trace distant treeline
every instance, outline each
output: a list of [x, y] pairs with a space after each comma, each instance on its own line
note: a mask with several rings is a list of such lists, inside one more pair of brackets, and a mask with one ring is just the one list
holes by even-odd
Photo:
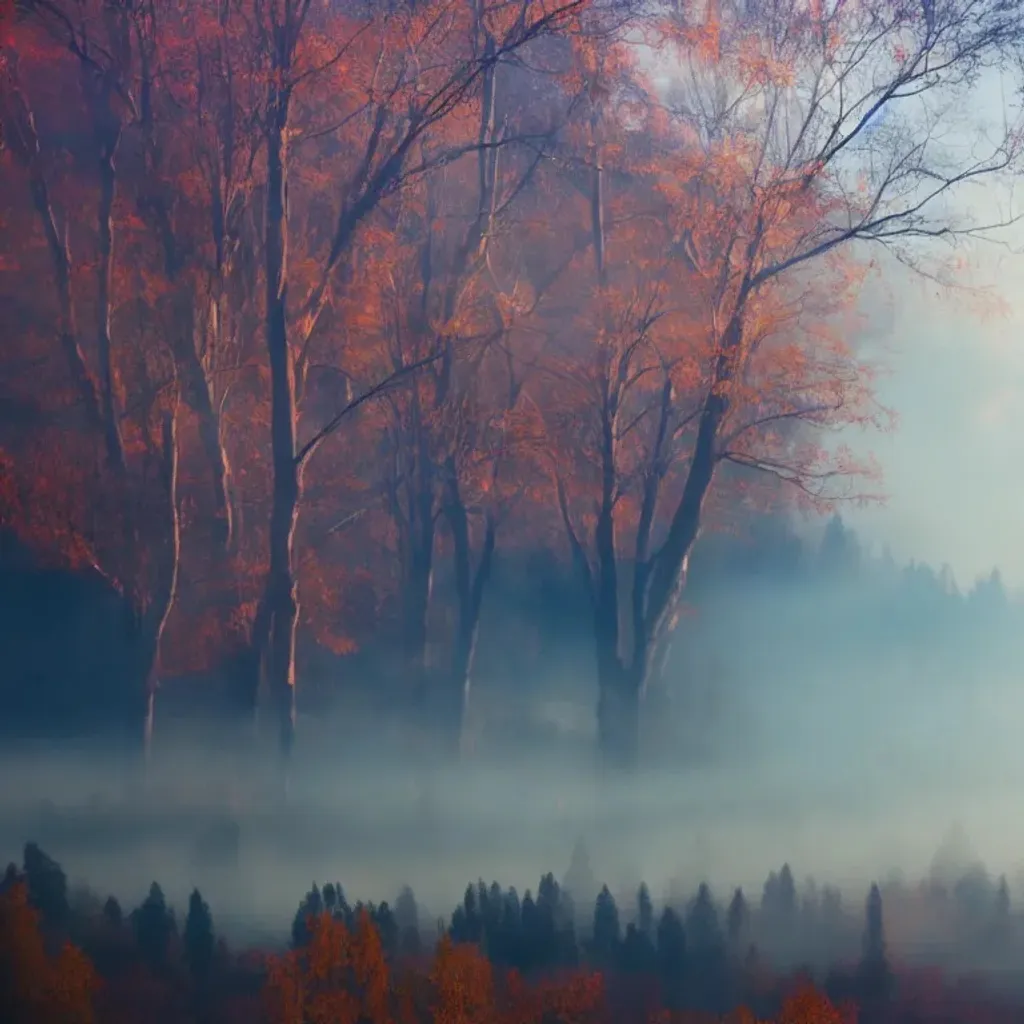
[[[817, 935], [816, 965], [793, 966], [794, 937], [809, 939], [813, 908], [799, 898], [789, 866], [771, 874], [755, 909], [737, 889], [723, 913], [704, 884], [690, 899], [656, 909], [646, 886], [640, 885], [633, 907], [620, 907], [606, 886], [586, 906], [569, 888], [587, 884], [585, 853], [578, 849], [565, 885], [546, 874], [534, 895], [483, 883], [468, 886], [464, 899], [447, 921], [422, 921], [411, 889], [404, 889], [394, 904], [348, 903], [341, 885], [314, 886], [297, 909], [288, 952], [234, 954], [217, 937], [210, 906], [196, 889], [181, 922], [156, 881], [140, 905], [127, 914], [112, 896], [103, 901], [82, 888], [70, 892], [64, 870], [34, 843], [26, 844], [21, 867], [10, 864], [0, 886], [0, 998], [9, 1024], [83, 1024], [87, 1022], [264, 1020], [268, 1024], [307, 1021], [401, 1024], [424, 1021], [593, 1022], [623, 1020], [729, 1021], [773, 1020], [785, 1024], [971, 1021], [979, 1024], [1013, 1019], [1012, 1008], [977, 985], [949, 984], [940, 976], [895, 960], [887, 949], [883, 891], [872, 885], [858, 922], [857, 952], [824, 965], [826, 958], [840, 952]], [[1014, 937], [1005, 885], [1000, 885], [990, 937], [1008, 951]], [[824, 890], [818, 922], [849, 923], [833, 890]], [[758, 938], [776, 947], [789, 946], [790, 957], [775, 961], [759, 952]]]

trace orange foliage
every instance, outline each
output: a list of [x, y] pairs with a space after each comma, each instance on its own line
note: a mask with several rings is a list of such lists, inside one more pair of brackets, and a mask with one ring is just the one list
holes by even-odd
[[272, 1024], [302, 1024], [309, 1022], [328, 1024], [356, 1024], [361, 1021], [376, 1024], [389, 1024], [391, 1018], [388, 968], [384, 960], [379, 935], [365, 911], [352, 934], [342, 921], [325, 914], [314, 920], [308, 947], [271, 961], [264, 996], [266, 1013]]
[[[501, 978], [477, 946], [456, 944], [447, 935], [441, 938], [426, 972], [411, 964], [394, 971], [385, 960], [375, 928], [365, 911], [353, 933], [339, 920], [325, 914], [313, 921], [309, 946], [269, 960], [263, 995], [264, 1010], [271, 1024], [371, 1022], [375, 1024], [430, 1022], [449, 1024], [590, 1024], [607, 1019], [609, 1008], [602, 975], [582, 971], [555, 978], [525, 979], [514, 970]], [[802, 984], [786, 997], [778, 1017], [761, 1024], [853, 1024], [855, 1011], [849, 1007], [840, 1009], [809, 983]], [[653, 1011], [652, 1022], [663, 1024], [696, 1018], [667, 1011]], [[754, 1016], [743, 1007], [726, 1017], [728, 1024], [759, 1024]]]
[[852, 1007], [838, 1008], [822, 993], [809, 983], [804, 983], [788, 995], [784, 1003], [776, 1024], [856, 1024], [856, 1012]]
[[28, 902], [27, 886], [20, 881], [0, 894], [0, 1003], [4, 1011], [4, 1020], [14, 1024], [92, 1024], [94, 1019], [93, 1000], [98, 982], [91, 963], [77, 947], [65, 942], [56, 958], [47, 953], [38, 913]]
[[[265, 42], [274, 4], [179, 1], [125, 8], [120, 45], [101, 48], [110, 95], [86, 76], [63, 21], [32, 16], [14, 29], [20, 64], [5, 88], [11, 112], [17, 83], [36, 119], [40, 161], [25, 138], [0, 166], [0, 225], [20, 245], [0, 274], [0, 311], [15, 328], [0, 360], [0, 433], [0, 519], [59, 564], [97, 567], [124, 589], [145, 596], [167, 538], [160, 524], [159, 425], [170, 408], [178, 411], [182, 548], [163, 666], [178, 673], [212, 667], [247, 643], [268, 564], [272, 476], [263, 245], [270, 85], [288, 92], [288, 333], [302, 466], [295, 565], [304, 634], [338, 656], [353, 653], [394, 618], [419, 616], [447, 649], [457, 645], [429, 585], [413, 613], [398, 600], [413, 575], [447, 555], [459, 569], [449, 603], [470, 619], [466, 578], [481, 577], [497, 535], [506, 547], [569, 534], [587, 571], [597, 570], [608, 524], [613, 559], [650, 568], [685, 498], [698, 524], [727, 525], [736, 508], [778, 500], [781, 483], [815, 507], [861, 494], [875, 467], [821, 441], [825, 428], [887, 425], [873, 397], [874, 370], [856, 351], [856, 301], [869, 269], [839, 246], [840, 227], [873, 211], [873, 185], [847, 189], [826, 148], [786, 151], [773, 110], [786, 111], [808, 68], [832, 68], [857, 17], [798, 3], [784, 31], [727, 3], [695, 4], [620, 26], [589, 5], [431, 0], [389, 8], [310, 4], [285, 83]], [[90, 380], [103, 378], [100, 197], [97, 140], [113, 118], [118, 132], [110, 305], [112, 399], [126, 455], [123, 475], [104, 465], [105, 437], [86, 411], [70, 353], [77, 345]], [[526, 61], [484, 61], [551, 17]], [[361, 394], [413, 365], [421, 367], [355, 410], [337, 432], [326, 427]], [[99, 0], [84, 0], [84, 41], [111, 40]], [[709, 478], [688, 497], [702, 421]], [[674, 83], [667, 98], [658, 77], [670, 60]], [[230, 545], [218, 546], [220, 519], [231, 519]], [[59, 282], [62, 245], [70, 281]]]

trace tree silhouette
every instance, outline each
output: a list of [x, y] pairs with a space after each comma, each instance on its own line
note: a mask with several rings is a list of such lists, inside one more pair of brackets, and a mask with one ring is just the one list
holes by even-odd
[[401, 951], [407, 955], [416, 956], [420, 951], [422, 946], [420, 933], [419, 912], [415, 896], [410, 886], [403, 886], [396, 901], [395, 908], [395, 918], [399, 933], [399, 942]]
[[858, 973], [863, 1008], [869, 1021], [875, 1019], [890, 998], [893, 979], [888, 959], [884, 931], [882, 897], [878, 885], [873, 883], [867, 898], [865, 908], [865, 923], [862, 946], [862, 952]]
[[144, 961], [151, 970], [158, 972], [167, 967], [171, 942], [177, 932], [173, 913], [167, 905], [162, 888], [154, 881], [151, 885], [146, 898], [132, 914], [137, 945]]
[[194, 889], [190, 895], [187, 915], [182, 936], [186, 961], [195, 986], [200, 993], [205, 992], [211, 976], [215, 946], [215, 940], [212, 917], [208, 904], [203, 899], [198, 889]]
[[654, 938], [654, 911], [649, 891], [646, 883], [641, 883], [637, 895], [637, 925], [639, 932], [650, 940]]
[[311, 923], [324, 913], [324, 902], [319, 888], [315, 881], [310, 890], [306, 895], [300, 905], [293, 920], [291, 936], [293, 948], [298, 949], [307, 945], [311, 937]]
[[688, 970], [688, 957], [686, 935], [683, 923], [678, 914], [670, 907], [665, 907], [659, 921], [657, 931], [657, 953], [660, 978], [667, 1005], [674, 1009], [682, 1008]]
[[745, 949], [748, 941], [750, 921], [750, 912], [741, 887], [737, 887], [730, 902], [727, 914], [726, 931], [730, 948], [735, 953]]
[[597, 897], [594, 909], [592, 947], [595, 962], [609, 968], [615, 964], [618, 956], [621, 939], [620, 919], [616, 903], [607, 886], [603, 886]]
[[23, 868], [28, 887], [29, 898], [32, 904], [41, 914], [47, 924], [60, 928], [66, 924], [69, 914], [69, 908], [66, 877], [60, 866], [33, 842], [29, 842], [24, 846], [23, 861]]

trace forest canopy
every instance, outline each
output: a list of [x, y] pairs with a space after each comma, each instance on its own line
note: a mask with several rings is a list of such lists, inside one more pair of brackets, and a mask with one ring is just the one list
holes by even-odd
[[1024, 31], [1021, 0], [754, 0], [667, 4], [604, 0], [411, 0], [315, 4], [308, 0], [17, 0], [2, 32], [0, 199], [0, 525], [44, 567], [89, 574], [117, 595], [120, 671], [132, 682], [134, 728], [149, 749], [159, 680], [202, 670], [227, 678], [237, 708], [253, 710], [264, 687], [288, 754], [305, 649], [344, 658], [375, 644], [408, 698], [454, 752], [462, 742], [482, 610], [500, 557], [556, 550], [574, 573], [587, 610], [601, 752], [616, 765], [637, 761], [641, 698], [662, 672], [701, 531], [728, 526], [737, 509], [828, 508], [881, 493], [876, 468], [834, 438], [892, 424], [873, 391], [877, 368], [861, 351], [861, 289], [883, 252], [943, 281], [946, 246], [999, 229], [955, 212], [964, 187], [1017, 173], [1022, 136], [1017, 104], [967, 122], [955, 115], [993, 75], [1012, 75]]

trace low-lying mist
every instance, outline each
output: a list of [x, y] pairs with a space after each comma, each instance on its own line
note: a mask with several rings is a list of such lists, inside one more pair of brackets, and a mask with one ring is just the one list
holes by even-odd
[[[546, 870], [564, 876], [576, 841], [584, 839], [598, 880], [623, 893], [643, 878], [656, 896], [690, 892], [704, 879], [722, 901], [737, 884], [755, 899], [768, 873], [788, 861], [797, 876], [837, 884], [858, 904], [870, 880], [927, 877], [941, 839], [958, 822], [974, 847], [958, 855], [1016, 879], [1024, 835], [1009, 812], [1024, 784], [1018, 736], [1024, 704], [1015, 677], [1012, 630], [938, 631], [928, 645], [917, 630], [902, 637], [878, 632], [857, 589], [760, 585], [721, 587], [681, 629], [666, 694], [652, 695], [648, 762], [628, 778], [599, 770], [594, 753], [593, 714], [586, 651], [575, 651], [556, 678], [531, 680], [528, 700], [478, 677], [474, 694], [474, 739], [458, 766], [424, 768], [412, 733], [393, 721], [339, 704], [327, 713], [303, 716], [286, 800], [280, 788], [272, 738], [255, 739], [252, 727], [167, 726], [159, 736], [148, 773], [98, 745], [8, 747], [1, 762], [0, 855], [16, 860], [22, 842], [36, 839], [80, 881], [133, 905], [156, 878], [179, 906], [197, 884], [229, 932], [282, 931], [312, 881], [339, 880], [354, 898], [390, 899], [408, 882], [429, 912], [444, 916], [476, 877], [531, 889]], [[230, 820], [238, 825], [238, 859], [228, 868], [200, 852], [210, 833]], [[544, 741], [510, 741], [509, 710], [526, 702], [534, 723], [545, 723]]]

